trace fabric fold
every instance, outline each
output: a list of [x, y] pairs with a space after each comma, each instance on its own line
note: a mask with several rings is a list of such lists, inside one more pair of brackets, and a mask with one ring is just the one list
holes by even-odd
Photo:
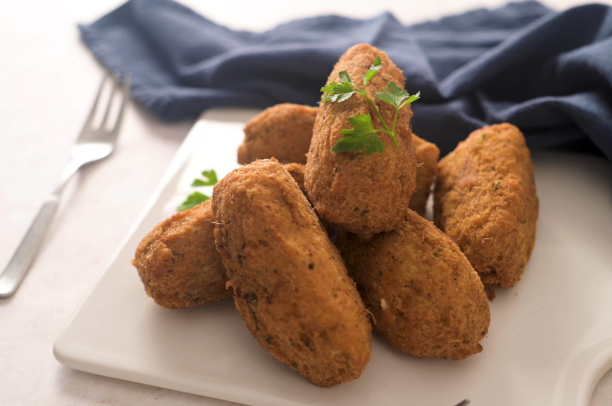
[[214, 107], [265, 107], [284, 102], [314, 105], [320, 100], [320, 90], [337, 59], [352, 45], [365, 42], [381, 48], [404, 72], [409, 93], [421, 92], [422, 99], [414, 104], [413, 130], [419, 135], [438, 144], [443, 155], [448, 153], [472, 131], [484, 125], [507, 121], [516, 125], [525, 133], [529, 147], [542, 148], [582, 145], [587, 141], [597, 146], [608, 158], [612, 160], [612, 7], [598, 4], [580, 6], [561, 12], [553, 11], [535, 1], [512, 3], [497, 9], [482, 9], [406, 27], [389, 12], [363, 21], [334, 15], [292, 21], [260, 33], [228, 29], [171, 0], [131, 0], [92, 24], [79, 26], [83, 40], [100, 62], [110, 70], [132, 75], [133, 97], [165, 122], [193, 118], [206, 109]]

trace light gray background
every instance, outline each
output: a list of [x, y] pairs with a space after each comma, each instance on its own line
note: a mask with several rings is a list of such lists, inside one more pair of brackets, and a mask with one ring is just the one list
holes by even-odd
[[[20, 289], [12, 299], [0, 300], [0, 405], [88, 405], [103, 404], [140, 405], [161, 404], [184, 405], [229, 405], [229, 402], [88, 374], [66, 368], [55, 360], [52, 353], [53, 342], [80, 302], [102, 274], [193, 123], [189, 121], [169, 125], [160, 122], [140, 107], [130, 102], [116, 152], [105, 160], [85, 168], [71, 183], [42, 249]], [[76, 24], [90, 22], [123, 3], [119, 0], [79, 1], [74, 0], [4, 2], [0, 9], [0, 211], [0, 269], [7, 263], [48, 192], [52, 190], [70, 156], [69, 151], [83, 124], [103, 71], [80, 41]], [[495, 0], [372, 0], [295, 2], [276, 0], [254, 1], [242, 0], [213, 2], [189, 0], [183, 2], [213, 20], [237, 29], [264, 30], [291, 19], [329, 13], [365, 18], [389, 9], [404, 23], [418, 22], [481, 6], [497, 6], [506, 2]], [[602, 378], [593, 395], [592, 406], [612, 405], [612, 374], [611, 370]], [[559, 11], [585, 1], [563, 0], [543, 2]]]

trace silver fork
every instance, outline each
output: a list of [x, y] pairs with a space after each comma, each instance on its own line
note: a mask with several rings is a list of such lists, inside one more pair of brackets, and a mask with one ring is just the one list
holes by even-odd
[[[129, 96], [130, 88], [130, 77], [125, 75], [121, 89], [121, 104], [115, 121], [111, 130], [108, 130], [110, 111], [114, 94], [117, 89], [119, 77], [115, 74], [112, 78], [108, 75], [103, 78], [93, 106], [82, 131], [71, 151], [72, 159], [62, 174], [61, 180], [55, 189], [44, 203], [9, 263], [0, 276], [0, 298], [6, 298], [14, 294], [28, 270], [36, 254], [39, 249], [59, 204], [61, 194], [71, 177], [84, 165], [107, 157], [113, 150], [121, 125], [126, 100]], [[93, 123], [99, 100], [106, 81], [110, 79], [113, 84], [111, 93], [101, 124], [98, 128], [93, 128]]]

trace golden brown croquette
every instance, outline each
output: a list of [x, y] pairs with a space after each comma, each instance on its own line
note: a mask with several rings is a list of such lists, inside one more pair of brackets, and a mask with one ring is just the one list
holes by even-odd
[[215, 186], [213, 197], [215, 217], [215, 240], [230, 279], [228, 285], [233, 287], [236, 305], [254, 338], [278, 360], [290, 366], [316, 385], [327, 387], [359, 378], [370, 358], [371, 350], [371, 327], [366, 315], [366, 311], [353, 282], [348, 276], [341, 257], [321, 226], [313, 209], [288, 172], [275, 160], [259, 160], [235, 170]]
[[485, 127], [474, 132], [451, 153], [440, 161], [436, 175], [435, 200], [435, 224], [457, 243], [485, 284], [493, 284], [507, 287], [515, 285], [520, 279], [534, 247], [539, 206], [535, 185], [533, 167], [529, 150], [526, 145], [523, 135], [515, 126], [507, 123]]
[[[331, 152], [332, 148], [342, 136], [341, 130], [352, 128], [348, 119], [363, 114], [370, 114], [375, 128], [382, 128], [382, 124], [363, 96], [356, 95], [340, 103], [325, 102], [321, 104], [315, 124], [306, 167], [305, 184], [308, 197], [321, 217], [367, 240], [375, 233], [390, 231], [398, 227], [403, 219], [416, 184], [416, 162], [410, 127], [411, 110], [409, 105], [400, 110], [396, 130], [396, 135], [399, 145], [395, 146], [391, 138], [381, 133], [380, 137], [386, 148], [383, 153], [375, 153], [367, 156], [363, 152]], [[395, 108], [375, 98], [375, 94], [394, 81], [398, 86], [403, 87], [405, 80], [402, 73], [383, 51], [366, 44], [360, 44], [352, 47], [343, 55], [335, 66], [327, 82], [338, 81], [339, 72], [346, 70], [354, 81], [360, 80], [378, 55], [382, 60], [382, 67], [367, 87], [367, 93], [375, 103], [385, 121], [392, 123], [395, 115]]]
[[487, 333], [490, 320], [489, 308], [483, 285], [468, 261], [454, 242], [432, 224], [410, 209], [405, 222], [395, 231], [375, 235], [371, 241], [362, 244], [355, 236], [340, 232], [338, 243], [350, 275], [355, 281], [364, 302], [375, 318], [374, 328], [396, 349], [421, 357], [449, 357], [458, 361], [483, 350], [479, 343]]
[[227, 276], [221, 258], [215, 248], [213, 216], [210, 200], [191, 209], [176, 214], [156, 226], [139, 244], [132, 264], [136, 267], [147, 293], [158, 305], [169, 308], [180, 308], [197, 306], [209, 302], [231, 297], [233, 291], [226, 289]]

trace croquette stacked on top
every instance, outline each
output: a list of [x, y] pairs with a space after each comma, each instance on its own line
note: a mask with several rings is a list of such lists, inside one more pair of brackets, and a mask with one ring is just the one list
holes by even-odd
[[[399, 111], [396, 130], [398, 145], [394, 145], [390, 137], [380, 138], [386, 147], [384, 153], [366, 156], [362, 153], [332, 153], [332, 148], [343, 135], [341, 131], [350, 127], [349, 119], [363, 114], [371, 114], [375, 128], [382, 129], [382, 125], [364, 97], [352, 97], [340, 103], [322, 103], [315, 122], [305, 173], [305, 189], [319, 216], [367, 241], [376, 233], [391, 231], [397, 228], [402, 222], [416, 185], [416, 161], [410, 126], [411, 110], [409, 105]], [[396, 112], [392, 106], [376, 99], [375, 94], [382, 91], [392, 81], [403, 88], [405, 79], [398, 67], [392, 63], [385, 53], [369, 45], [361, 44], [352, 47], [339, 59], [327, 82], [337, 81], [340, 72], [345, 71], [353, 78], [361, 78], [368, 70], [378, 55], [382, 61], [382, 67], [367, 86], [367, 93], [375, 102], [383, 119], [392, 123]]]
[[[245, 165], [229, 174], [215, 186], [213, 200], [167, 219], [142, 240], [134, 260], [147, 292], [161, 307], [191, 307], [233, 295], [237, 308], [255, 339], [275, 357], [317, 385], [327, 387], [358, 378], [370, 360], [372, 327], [396, 349], [420, 357], [440, 357], [460, 360], [482, 351], [481, 341], [487, 333], [491, 318], [483, 284], [513, 286], [521, 277], [534, 246], [538, 206], [530, 155], [520, 131], [510, 123], [478, 129], [438, 164], [439, 150], [435, 145], [412, 134], [410, 126], [411, 111], [409, 106], [398, 113], [397, 146], [384, 136], [385, 151], [366, 156], [363, 152], [331, 152], [332, 147], [350, 126], [348, 118], [370, 113], [375, 129], [383, 126], [361, 95], [338, 103], [323, 102], [320, 108], [283, 104], [269, 108], [246, 124], [244, 142], [238, 150], [238, 162]], [[367, 90], [385, 121], [393, 118], [396, 112], [373, 96], [393, 81], [402, 88], [406, 79], [383, 51], [362, 43], [349, 49], [335, 66], [327, 83], [337, 80], [339, 72], [346, 70], [351, 77], [361, 77], [379, 55], [383, 64]], [[435, 225], [423, 218], [435, 176]]]

